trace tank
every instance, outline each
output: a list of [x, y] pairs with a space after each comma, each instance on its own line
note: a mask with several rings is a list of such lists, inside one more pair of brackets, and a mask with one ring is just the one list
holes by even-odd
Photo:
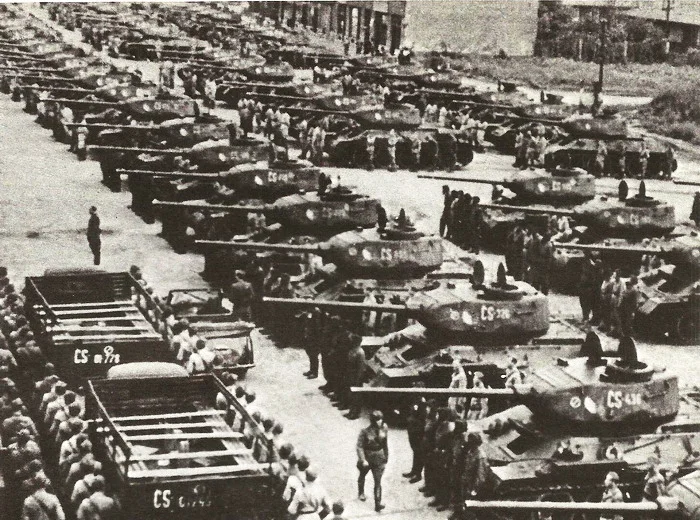
[[[469, 423], [469, 433], [480, 433], [483, 439], [481, 450], [489, 462], [487, 485], [480, 497], [487, 499], [536, 500], [551, 493], [566, 492], [572, 501], [597, 501], [607, 472], [617, 471], [623, 488], [634, 499], [640, 497], [648, 458], [657, 455], [664, 467], [689, 467], [687, 456], [696, 450], [692, 434], [699, 429], [696, 394], [679, 390], [677, 376], [660, 367], [654, 367], [636, 359], [636, 347], [629, 342], [616, 353], [607, 353], [589, 336], [577, 357], [559, 357], [548, 366], [533, 370], [524, 383], [505, 387], [468, 389], [359, 387], [351, 390], [369, 395], [403, 395], [445, 398], [450, 397], [489, 398], [489, 410], [497, 402], [508, 401], [510, 408]], [[686, 434], [691, 451], [682, 448]]]
[[508, 211], [519, 211], [529, 214], [541, 214], [571, 217], [574, 226], [586, 226], [585, 235], [592, 238], [620, 237], [634, 239], [662, 236], [672, 231], [676, 226], [674, 206], [646, 195], [645, 182], [641, 181], [638, 194], [628, 197], [626, 191], [626, 183], [621, 185], [618, 198], [599, 197], [579, 205], [571, 209], [551, 209], [528, 207], [527, 208], [500, 204], [482, 204], [485, 209]]
[[[586, 254], [597, 253], [606, 259], [624, 257], [634, 265], [636, 273], [640, 264], [644, 263], [644, 268], [639, 276], [638, 290], [640, 295], [635, 320], [636, 329], [655, 340], [672, 341], [683, 344], [700, 344], [700, 238], [696, 230], [691, 230], [686, 233], [672, 238], [656, 238], [637, 244], [596, 243], [592, 244], [556, 243], [557, 249], [569, 254], [571, 258], [585, 258]], [[652, 256], [665, 260], [666, 265], [658, 264], [651, 265], [648, 259], [640, 263], [640, 258]]]

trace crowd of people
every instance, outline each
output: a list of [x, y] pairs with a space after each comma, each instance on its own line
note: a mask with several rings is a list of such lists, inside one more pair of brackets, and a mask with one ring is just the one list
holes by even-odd
[[113, 518], [119, 509], [119, 502], [111, 495], [100, 464], [94, 456], [92, 444], [87, 436], [85, 416], [85, 396], [82, 386], [72, 390], [60, 379], [53, 364], [47, 362], [33, 335], [24, 312], [24, 299], [9, 281], [6, 268], [1, 267], [0, 275], [0, 434], [7, 451], [3, 468], [11, 500], [23, 520], [64, 520], [67, 516], [79, 520], [97, 520]]
[[481, 248], [481, 240], [484, 229], [484, 218], [483, 211], [479, 205], [481, 199], [477, 196], [473, 196], [461, 190], [450, 190], [449, 185], [444, 185], [442, 189], [443, 197], [443, 208], [440, 220], [439, 229], [440, 236], [444, 237], [466, 250], [478, 253]]

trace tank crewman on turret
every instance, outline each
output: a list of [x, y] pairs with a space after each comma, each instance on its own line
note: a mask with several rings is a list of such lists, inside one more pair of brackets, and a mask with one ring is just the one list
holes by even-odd
[[635, 368], [639, 365], [637, 350], [634, 342], [630, 336], [622, 336], [618, 346], [619, 364], [624, 367]]
[[[601, 498], [601, 503], [620, 503], [624, 502], [624, 498], [622, 492], [618, 486], [620, 477], [616, 472], [612, 471], [605, 476], [603, 496]], [[623, 520], [623, 515], [612, 515], [610, 516], [601, 516], [601, 520]]]
[[646, 142], [642, 140], [641, 149], [639, 155], [639, 179], [645, 179], [647, 175], [648, 167], [648, 163], [650, 155], [648, 148], [647, 150]]
[[692, 207], [689, 219], [694, 222], [696, 226], [700, 226], [700, 191], [696, 192], [693, 200]]
[[380, 204], [377, 208], [377, 227], [379, 231], [385, 231], [388, 221], [387, 213], [385, 208]]
[[596, 333], [589, 330], [582, 345], [580, 355], [588, 358], [587, 363], [590, 366], [598, 366], [605, 365], [606, 361], [602, 359], [603, 351], [600, 339]]
[[386, 507], [382, 502], [382, 485], [381, 480], [389, 457], [388, 442], [388, 430], [381, 411], [375, 410], [370, 415], [370, 425], [361, 431], [357, 443], [358, 466], [359, 471], [358, 484], [358, 498], [362, 501], [366, 500], [364, 489], [366, 475], [371, 471], [373, 476], [374, 484], [374, 491], [375, 511], [380, 512]]

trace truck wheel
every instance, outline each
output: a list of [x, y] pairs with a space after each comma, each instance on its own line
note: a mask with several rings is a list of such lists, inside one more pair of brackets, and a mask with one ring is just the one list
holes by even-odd
[[676, 338], [684, 344], [696, 344], [700, 342], [700, 327], [698, 323], [698, 316], [694, 315], [689, 311], [687, 311], [677, 318], [676, 325]]

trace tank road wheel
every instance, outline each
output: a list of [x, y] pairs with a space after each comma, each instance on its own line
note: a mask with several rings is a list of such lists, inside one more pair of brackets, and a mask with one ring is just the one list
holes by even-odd
[[676, 339], [684, 344], [696, 344], [700, 343], [700, 326], [698, 322], [700, 317], [689, 310], [682, 313], [676, 320], [675, 333]]
[[[542, 511], [537, 511], [532, 513], [531, 520], [574, 520], [574, 513]], [[567, 492], [561, 491], [552, 491], [550, 492], [546, 492], [539, 496], [537, 500], [541, 502], [574, 502], [572, 495]]]

